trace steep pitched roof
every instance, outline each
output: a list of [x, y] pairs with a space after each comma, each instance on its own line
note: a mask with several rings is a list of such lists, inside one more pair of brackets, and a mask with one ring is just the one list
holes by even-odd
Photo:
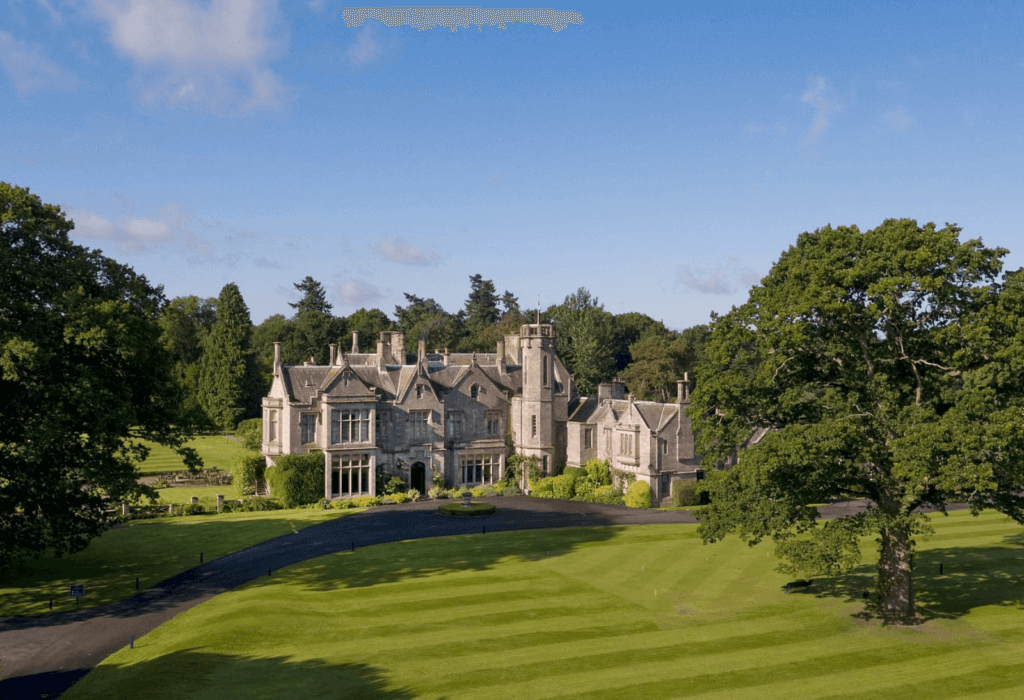
[[599, 406], [597, 399], [594, 397], [580, 397], [576, 410], [569, 416], [569, 422], [577, 422], [581, 423], [592, 422]]
[[291, 400], [303, 403], [308, 403], [319, 389], [331, 368], [324, 366], [303, 365], [299, 366], [282, 366], [282, 377], [287, 393]]

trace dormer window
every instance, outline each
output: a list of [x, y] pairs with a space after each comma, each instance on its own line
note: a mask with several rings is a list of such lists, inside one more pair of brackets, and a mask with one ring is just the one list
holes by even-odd
[[470, 387], [470, 394], [471, 398], [475, 400], [479, 398], [480, 390], [480, 386], [475, 384]]
[[417, 385], [415, 391], [416, 389], [416, 396], [417, 400], [422, 398], [423, 386], [421, 385]]

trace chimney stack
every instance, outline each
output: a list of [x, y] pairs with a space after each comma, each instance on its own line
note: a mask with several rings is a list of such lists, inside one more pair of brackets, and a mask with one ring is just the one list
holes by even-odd
[[684, 378], [677, 381], [677, 403], [681, 404], [688, 401], [689, 387], [689, 381], [688, 372], [684, 372]]
[[398, 332], [393, 332], [391, 336], [391, 352], [398, 365], [406, 365], [405, 339], [404, 333]]
[[417, 364], [424, 362], [426, 359], [426, 342], [425, 338], [420, 338], [418, 342], [417, 359]]
[[333, 366], [336, 364], [337, 352], [337, 344], [329, 344], [330, 356], [330, 365]]
[[282, 361], [281, 346], [281, 342], [274, 342], [274, 363], [273, 372], [274, 376], [279, 376], [281, 373]]
[[359, 354], [359, 331], [353, 331], [352, 336], [352, 348], [351, 352], [354, 354]]
[[504, 339], [498, 339], [496, 345], [496, 363], [501, 373], [506, 373], [505, 347]]

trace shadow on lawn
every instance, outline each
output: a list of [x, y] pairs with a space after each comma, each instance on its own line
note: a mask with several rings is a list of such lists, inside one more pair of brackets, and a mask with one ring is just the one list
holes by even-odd
[[[83, 679], [84, 671], [44, 673], [4, 681], [4, 697], [38, 697], [44, 692], [55, 698], [77, 681], [83, 685], [77, 691], [87, 692], [89, 697], [125, 698], [140, 697], [198, 697], [202, 698], [249, 697], [292, 699], [314, 697], [351, 698], [374, 700], [406, 700], [416, 696], [408, 688], [391, 688], [382, 670], [363, 664], [333, 664], [322, 660], [292, 661], [284, 656], [261, 658], [209, 653], [195, 649], [188, 649], [130, 665], [107, 664], [96, 667]], [[169, 688], [168, 679], [174, 679]]]
[[[958, 618], [979, 607], [996, 606], [1024, 608], [1024, 594], [1019, 585], [1024, 573], [1024, 533], [1006, 536], [1002, 545], [927, 549], [916, 554], [914, 562], [913, 583], [918, 616], [921, 621], [939, 618]], [[816, 578], [813, 587], [791, 592], [795, 595], [813, 595], [820, 598], [844, 598], [849, 602], [864, 601], [865, 590], [874, 596], [876, 568], [864, 565], [847, 575], [831, 578]], [[856, 615], [870, 620], [873, 616], [865, 605], [865, 611]]]

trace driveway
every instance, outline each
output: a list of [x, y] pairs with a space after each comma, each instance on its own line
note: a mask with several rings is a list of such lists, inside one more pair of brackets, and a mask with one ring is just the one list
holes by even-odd
[[54, 698], [105, 658], [128, 644], [130, 634], [139, 638], [175, 616], [219, 594], [278, 569], [316, 557], [352, 548], [405, 540], [465, 534], [542, 528], [696, 522], [688, 512], [653, 511], [522, 496], [509, 498], [481, 499], [498, 505], [496, 514], [480, 518], [449, 518], [438, 515], [436, 501], [389, 506], [321, 523], [203, 564], [171, 578], [132, 598], [98, 607], [43, 617], [0, 619], [0, 699], [39, 698], [44, 691]]

